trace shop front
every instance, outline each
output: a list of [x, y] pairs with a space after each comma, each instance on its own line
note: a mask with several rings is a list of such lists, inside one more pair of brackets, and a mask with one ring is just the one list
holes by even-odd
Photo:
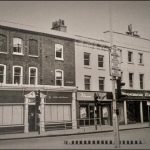
[[91, 91], [93, 92], [78, 91], [77, 94], [77, 114], [78, 126], [88, 126], [93, 125], [95, 124], [95, 120], [98, 125], [111, 125], [112, 123], [111, 110], [112, 112], [112, 96], [111, 92], [96, 92], [99, 96], [100, 105], [96, 109], [94, 101], [94, 94], [95, 92]]
[[124, 123], [126, 124], [130, 124], [139, 123], [148, 122], [149, 115], [147, 102], [150, 101], [150, 91], [138, 90], [122, 90], [122, 94], [127, 95], [123, 98], [122, 99], [124, 114]]
[[[44, 132], [50, 130], [68, 129], [72, 128], [76, 129], [77, 128], [76, 117], [76, 88], [68, 87], [59, 88], [59, 90], [53, 90], [54, 87], [49, 86], [46, 90], [45, 87], [32, 87], [25, 85], [27, 86], [18, 87], [20, 86], [14, 86], [7, 88], [4, 87], [0, 89], [0, 134], [11, 133], [25, 132], [26, 133], [36, 131]], [[40, 113], [37, 112], [36, 105], [36, 93], [39, 89], [40, 91], [40, 101], [41, 99], [39, 110], [40, 108]]]

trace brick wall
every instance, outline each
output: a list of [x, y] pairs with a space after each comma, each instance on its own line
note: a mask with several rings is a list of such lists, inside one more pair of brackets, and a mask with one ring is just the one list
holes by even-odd
[[[38, 84], [49, 85], [55, 85], [55, 69], [60, 69], [64, 71], [64, 85], [67, 86], [74, 86], [75, 84], [75, 54], [74, 42], [71, 40], [64, 38], [57, 37], [55, 36], [32, 32], [30, 31], [21, 30], [7, 27], [0, 27], [0, 34], [5, 35], [6, 35], [7, 39], [7, 53], [0, 53], [0, 64], [2, 64], [6, 65], [6, 83], [10, 84], [12, 83], [13, 65], [18, 65], [23, 67], [23, 84], [28, 84], [29, 72], [29, 67], [37, 67], [38, 69]], [[21, 56], [12, 54], [13, 52], [13, 37], [17, 37], [22, 39], [23, 41], [23, 54], [25, 54]], [[28, 55], [29, 49], [29, 39], [34, 39], [38, 41], [38, 49], [39, 57], [33, 57]], [[62, 44], [64, 48], [64, 61], [61, 61], [55, 60], [55, 43], [60, 44]]]

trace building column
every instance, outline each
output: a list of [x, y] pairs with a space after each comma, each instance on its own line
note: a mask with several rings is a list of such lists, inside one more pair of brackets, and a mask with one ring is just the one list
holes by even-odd
[[73, 129], [77, 129], [77, 124], [76, 111], [76, 94], [74, 91], [72, 94], [72, 127]]
[[28, 133], [29, 132], [28, 125], [28, 98], [25, 98], [25, 102], [24, 111], [25, 112], [24, 115], [24, 133]]
[[40, 131], [43, 132], [45, 131], [44, 116], [44, 98], [41, 99], [40, 112], [41, 110], [40, 119]]
[[124, 113], [125, 125], [128, 124], [127, 119], [127, 102], [128, 101], [124, 100]]
[[143, 123], [143, 104], [141, 100], [140, 102], [140, 115], [141, 123]]

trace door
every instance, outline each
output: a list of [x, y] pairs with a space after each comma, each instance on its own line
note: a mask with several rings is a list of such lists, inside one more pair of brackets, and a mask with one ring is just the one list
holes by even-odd
[[35, 105], [29, 105], [28, 116], [29, 130], [30, 131], [35, 131], [36, 129], [36, 123], [34, 122], [36, 122], [35, 118], [36, 120], [35, 113]]
[[102, 125], [106, 125], [110, 124], [110, 118], [109, 111], [109, 107], [104, 105], [103, 107], [102, 105], [102, 111], [101, 109], [102, 118], [101, 116], [102, 121]]
[[89, 121], [90, 125], [94, 125], [94, 120], [95, 112], [93, 111], [95, 111], [94, 107], [96, 106], [89, 106], [89, 110], [90, 114], [89, 112], [89, 118], [90, 120]]

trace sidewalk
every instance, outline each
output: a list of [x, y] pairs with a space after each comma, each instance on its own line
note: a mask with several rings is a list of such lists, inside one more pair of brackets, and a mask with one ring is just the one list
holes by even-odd
[[[113, 130], [113, 126], [103, 125], [102, 126], [98, 126], [97, 129], [98, 130], [95, 130], [95, 126], [89, 126], [84, 128], [76, 129], [59, 130], [52, 131], [48, 131], [44, 132], [39, 135], [37, 131], [36, 132], [22, 133], [10, 134], [6, 134], [0, 135], [0, 140], [4, 140], [19, 139], [36, 138], [45, 137], [62, 136], [68, 135], [83, 134], [87, 134], [99, 132], [112, 132]], [[137, 124], [120, 125], [119, 124], [119, 128], [120, 132], [122, 130], [128, 130], [142, 128], [150, 128], [148, 123], [139, 123]]]

